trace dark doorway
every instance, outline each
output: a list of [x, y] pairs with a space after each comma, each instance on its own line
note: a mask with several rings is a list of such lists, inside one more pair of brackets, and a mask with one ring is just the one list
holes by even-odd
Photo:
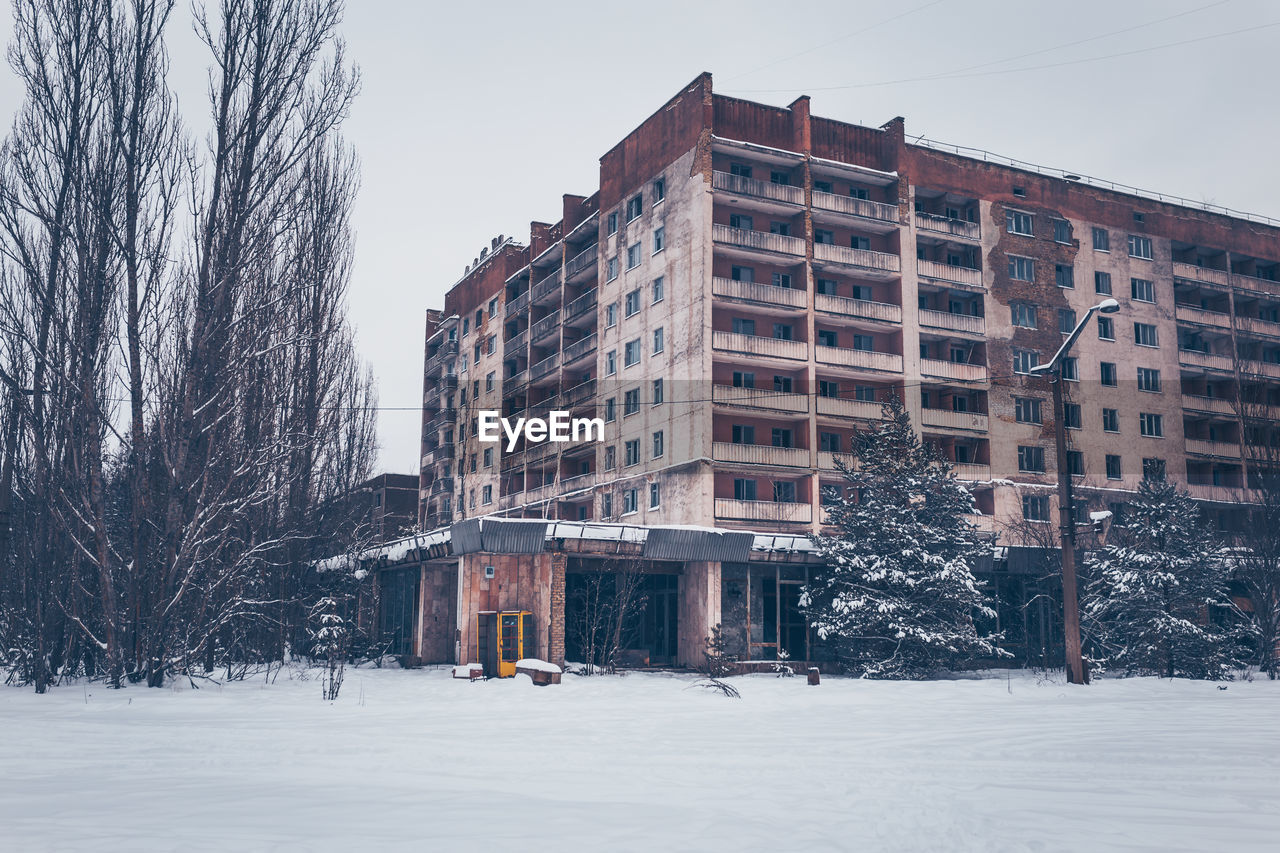
[[411, 568], [383, 571], [380, 577], [380, 595], [379, 630], [387, 654], [398, 655], [414, 655], [414, 627], [416, 620], [420, 569], [415, 566]]
[[678, 652], [678, 575], [647, 575], [645, 579], [646, 607], [638, 645], [648, 650], [651, 665], [671, 665], [675, 663]]

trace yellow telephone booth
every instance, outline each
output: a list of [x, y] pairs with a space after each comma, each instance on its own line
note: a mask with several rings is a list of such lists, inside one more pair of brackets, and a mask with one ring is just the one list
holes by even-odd
[[530, 611], [482, 611], [477, 614], [477, 637], [478, 655], [485, 677], [513, 677], [516, 672], [516, 662], [534, 654], [533, 615]]

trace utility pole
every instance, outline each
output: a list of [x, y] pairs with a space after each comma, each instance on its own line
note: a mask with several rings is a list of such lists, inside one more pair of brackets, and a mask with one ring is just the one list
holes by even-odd
[[1067, 440], [1065, 428], [1065, 410], [1063, 386], [1063, 364], [1067, 354], [1095, 313], [1117, 313], [1120, 306], [1115, 299], [1106, 299], [1088, 310], [1049, 362], [1031, 369], [1032, 375], [1047, 375], [1050, 379], [1053, 391], [1054, 415], [1060, 525], [1061, 561], [1063, 592], [1063, 620], [1065, 647], [1065, 666], [1069, 683], [1088, 684], [1088, 673], [1085, 667], [1082, 654], [1076, 569], [1074, 505], [1070, 470], [1067, 465]]

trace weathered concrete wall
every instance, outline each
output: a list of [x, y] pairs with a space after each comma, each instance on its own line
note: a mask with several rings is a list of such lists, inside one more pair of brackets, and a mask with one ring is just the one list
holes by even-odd
[[[460, 604], [457, 615], [457, 624], [463, 656], [470, 662], [478, 659], [475, 644], [476, 614], [482, 611], [509, 610], [527, 610], [534, 614], [535, 628], [533, 655], [546, 660], [550, 654], [549, 638], [552, 632], [552, 565], [556, 554], [514, 555], [476, 553], [458, 557]], [[485, 578], [485, 566], [494, 566], [494, 578]]]
[[721, 564], [717, 562], [687, 562], [684, 567], [679, 584], [679, 631], [678, 648], [680, 665], [699, 667], [704, 661], [705, 640], [710, 634], [713, 627], [721, 621], [721, 597], [720, 582]]

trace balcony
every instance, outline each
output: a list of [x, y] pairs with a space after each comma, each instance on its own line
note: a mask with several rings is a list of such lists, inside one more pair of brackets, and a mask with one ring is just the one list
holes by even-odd
[[541, 340], [559, 328], [560, 324], [560, 311], [557, 309], [546, 316], [534, 322], [530, 328], [530, 342], [535, 343]]
[[593, 244], [565, 263], [565, 282], [575, 281], [580, 278], [584, 278], [587, 271], [595, 272], [598, 254], [598, 244]]
[[[1214, 413], [1234, 416], [1237, 412], [1233, 401], [1225, 398], [1213, 397], [1207, 397], [1186, 394], [1182, 395], [1183, 408], [1195, 411]], [[1244, 405], [1246, 413], [1251, 408], [1248, 403]]]
[[925, 309], [919, 309], [919, 322], [922, 326], [969, 334], [985, 335], [985, 317], [976, 316]]
[[903, 368], [902, 356], [897, 354], [861, 350], [817, 345], [815, 349], [815, 358], [820, 363], [866, 369], [901, 373]]
[[730, 193], [787, 204], [804, 205], [804, 193], [802, 187], [765, 182], [716, 170], [713, 174], [713, 189]]
[[798, 467], [805, 468], [809, 466], [810, 455], [808, 449], [777, 447], [766, 445], [744, 444], [724, 442], [713, 442], [713, 458], [717, 461], [756, 465]]
[[805, 290], [782, 287], [762, 283], [738, 281], [716, 276], [713, 280], [713, 295], [722, 297], [740, 299], [765, 304], [804, 309], [807, 305], [807, 294]]
[[1271, 378], [1280, 378], [1280, 363], [1266, 362], [1255, 360], [1247, 360], [1242, 363], [1241, 368], [1241, 373], [1251, 376], [1263, 376]]
[[951, 429], [977, 431], [988, 431], [988, 416], [982, 413], [972, 412], [959, 412], [941, 409], [923, 408], [921, 412], [921, 422], [923, 426]]
[[530, 371], [530, 381], [536, 381], [547, 375], [558, 368], [560, 364], [560, 353], [558, 352], [534, 364]]
[[588, 401], [594, 398], [596, 394], [596, 380], [591, 379], [571, 388], [566, 391], [561, 395], [566, 407], [571, 407]]
[[519, 370], [504, 379], [502, 388], [504, 396], [519, 393], [523, 391], [529, 382], [529, 370]]
[[1235, 368], [1231, 356], [1210, 354], [1196, 350], [1180, 349], [1178, 353], [1179, 363], [1185, 366], [1230, 372]]
[[504, 311], [504, 318], [510, 318], [522, 312], [528, 307], [530, 300], [530, 294], [527, 290], [519, 296], [507, 302]]
[[815, 310], [840, 315], [896, 323], [900, 323], [902, 318], [902, 310], [900, 306], [887, 303], [882, 303], [824, 294], [815, 294]]
[[561, 494], [565, 494], [589, 488], [595, 485], [596, 477], [596, 472], [591, 472], [584, 474], [580, 474], [565, 478], [561, 482]]
[[713, 390], [714, 403], [798, 414], [808, 413], [808, 397], [804, 394], [779, 392], [766, 389], [745, 388], [728, 385], [714, 385]]
[[454, 482], [452, 478], [437, 478], [432, 483], [429, 492], [430, 495], [435, 496], [448, 493], [452, 493], [454, 488]]
[[1280, 323], [1265, 320], [1258, 318], [1236, 316], [1236, 324], [1238, 329], [1249, 334], [1271, 337], [1280, 337]]
[[525, 329], [505, 341], [503, 347], [504, 355], [510, 355], [516, 353], [523, 353], [528, 343], [528, 329]]
[[988, 368], [984, 365], [957, 363], [939, 359], [921, 358], [920, 363], [920, 370], [923, 375], [966, 382], [984, 382], [988, 380]]
[[805, 252], [805, 240], [798, 238], [765, 232], [736, 228], [721, 224], [713, 224], [713, 238], [715, 242], [744, 248], [797, 256], [803, 256]]
[[786, 340], [768, 337], [743, 334], [716, 330], [713, 334], [713, 349], [718, 350], [736, 352], [759, 356], [803, 361], [807, 360], [807, 343], [800, 341]]
[[897, 224], [899, 220], [898, 206], [824, 192], [814, 190], [812, 194], [812, 208], [888, 223]]
[[581, 316], [597, 306], [597, 289], [592, 289], [571, 301], [564, 309], [564, 321], [567, 323]]
[[531, 288], [531, 301], [536, 304], [540, 304], [558, 293], [561, 283], [559, 270], [556, 270], [541, 280]]
[[1176, 320], [1201, 325], [1212, 326], [1226, 329], [1230, 328], [1231, 319], [1229, 314], [1210, 311], [1193, 306], [1176, 304], [1175, 309]]
[[1241, 458], [1241, 449], [1239, 443], [1186, 438], [1185, 442], [1186, 452], [1192, 454], [1222, 458], [1237, 459]]
[[1237, 504], [1244, 503], [1261, 503], [1261, 494], [1258, 490], [1246, 489], [1241, 486], [1225, 486], [1189, 483], [1186, 488], [1190, 496], [1195, 499], [1219, 503]]
[[1229, 282], [1228, 272], [1206, 268], [1182, 262], [1174, 261], [1173, 266], [1173, 273], [1175, 277], [1196, 281], [1227, 286]]
[[870, 420], [881, 420], [883, 413], [881, 403], [832, 397], [818, 396], [816, 400], [817, 415], [824, 416], [865, 419]]
[[865, 249], [857, 249], [825, 243], [814, 243], [814, 261], [825, 261], [879, 272], [898, 273], [900, 269], [900, 260], [897, 255]]
[[922, 277], [933, 279], [975, 288], [982, 288], [982, 274], [980, 270], [921, 259], [917, 263], [917, 274]]
[[563, 351], [563, 364], [568, 365], [574, 363], [579, 359], [593, 352], [597, 349], [597, 337], [595, 333], [591, 334], [580, 340], [574, 342], [564, 347]]
[[989, 515], [981, 515], [976, 514], [965, 516], [965, 520], [972, 524], [979, 532], [986, 533], [995, 533], [995, 525], [994, 518]]
[[914, 221], [917, 229], [975, 241], [980, 240], [980, 224], [921, 212], [915, 212]]
[[856, 469], [858, 466], [856, 457], [850, 453], [839, 453], [828, 451], [820, 451], [818, 455], [819, 457], [819, 466], [822, 470], [831, 471], [837, 471], [841, 470], [837, 465], [837, 456], [839, 460], [848, 469]]
[[965, 463], [956, 463], [953, 467], [954, 472], [957, 479], [968, 482], [989, 482], [991, 479], [990, 466], [985, 464]]
[[812, 523], [812, 505], [808, 503], [786, 503], [767, 501], [747, 501], [723, 498], [716, 498], [714, 511], [717, 518], [752, 521], [791, 523]]

